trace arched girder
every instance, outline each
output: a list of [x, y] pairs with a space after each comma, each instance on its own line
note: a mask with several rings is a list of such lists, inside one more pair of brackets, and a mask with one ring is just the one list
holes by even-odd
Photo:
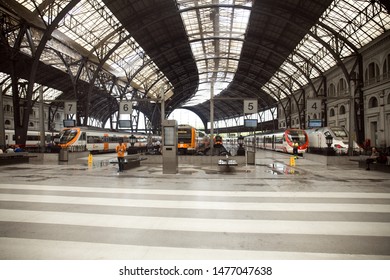
[[[191, 10], [209, 8], [227, 7], [228, 8], [240, 8], [247, 9], [251, 11], [251, 13], [263, 15], [267, 15], [267, 16], [276, 18], [286, 23], [294, 26], [294, 29], [300, 30], [306, 33], [315, 39], [324, 46], [335, 59], [341, 67], [344, 74], [347, 79], [349, 76], [348, 72], [340, 57], [337, 54], [329, 45], [329, 44], [324, 41], [316, 34], [310, 31], [308, 31], [289, 19], [284, 18], [274, 11], [271, 13], [264, 10], [254, 10], [250, 7], [246, 7], [234, 5], [222, 4], [211, 4], [209, 5], [199, 6], [186, 9], [180, 10], [180, 12]], [[348, 45], [352, 45], [352, 43], [342, 36], [337, 37], [341, 39]], [[304, 17], [300, 17], [301, 21], [305, 21]], [[324, 23], [320, 26], [326, 26]], [[356, 48], [353, 49], [356, 50]], [[249, 42], [244, 42], [247, 43]]]
[[[280, 80], [280, 82], [287, 88], [285, 89], [289, 89], [289, 86], [285, 84], [285, 81], [276, 76], [273, 78]], [[229, 59], [239, 61], [242, 63], [243, 63], [251, 65], [253, 64], [246, 61], [240, 61], [239, 59], [231, 58]], [[291, 78], [295, 83], [301, 87], [304, 86], [301, 84], [293, 78]], [[206, 60], [215, 59], [215, 57], [211, 58], [205, 58], [197, 60], [195, 61], [199, 61]], [[282, 73], [286, 76], [288, 77], [289, 75], [283, 71], [279, 71]], [[262, 69], [262, 71], [270, 74], [272, 74], [265, 69]], [[315, 91], [315, 89], [314, 84], [310, 83], [312, 86]], [[252, 80], [256, 83], [258, 83], [258, 81], [253, 79], [250, 80]], [[257, 90], [253, 93], [256, 95], [258, 94]], [[222, 57], [216, 57], [219, 58], [226, 59], [228, 58]], [[191, 77], [192, 76], [188, 76], [187, 79], [190, 79]], [[249, 80], [249, 77], [245, 77], [245, 79]], [[235, 75], [237, 75], [237, 72], [234, 72]], [[280, 87], [277, 88], [281, 89]], [[198, 75], [200, 75], [199, 72]], [[182, 81], [185, 82], [185, 81], [186, 80]], [[212, 72], [207, 72], [210, 73]], [[275, 83], [274, 85], [276, 85]], [[248, 90], [247, 88], [246, 90]]]
[[352, 49], [353, 49], [356, 54], [360, 52], [359, 51], [357, 47], [346, 38], [329, 26], [325, 24], [322, 22], [318, 22], [317, 25], [318, 25], [329, 31], [335, 37], [340, 39], [345, 43]]
[[[208, 5], [205, 5], [188, 8], [182, 9], [177, 12], [181, 13], [193, 10], [198, 10], [208, 8], [219, 8], [217, 7], [226, 8], [243, 9], [252, 11], [253, 13], [258, 13], [258, 11], [253, 11], [251, 7], [243, 6], [239, 5], [221, 4], [212, 4]], [[144, 26], [141, 26], [135, 34], [141, 33], [144, 29], [146, 29], [150, 26], [155, 24], [157, 22], [165, 20], [171, 17], [176, 16], [176, 11], [175, 13], [167, 15], [164, 17], [158, 19], [158, 20], [150, 22], [150, 23]], [[322, 71], [303, 56], [299, 54], [303, 60], [304, 59], [307, 62], [311, 64], [313, 68], [315, 68], [320, 74], [321, 72]], [[217, 38], [215, 37], [210, 37], [206, 38], [198, 39], [192, 41], [200, 41], [207, 40], [211, 38]], [[228, 37], [224, 39], [233, 40], [239, 40], [243, 41], [243, 39]], [[143, 69], [139, 68], [132, 76], [133, 77]], [[151, 60], [148, 60], [143, 67], [151, 62]], [[161, 56], [163, 53], [159, 55]], [[171, 50], [166, 50], [169, 51]]]
[[[153, 4], [152, 2], [145, 2], [140, 10], [136, 3], [127, 4], [123, 2], [107, 0], [105, 3], [118, 18], [125, 27], [137, 41], [138, 43], [153, 60], [162, 73], [170, 71], [171, 66], [179, 70], [171, 77], [166, 76], [170, 81], [177, 80], [178, 76], [196, 71], [196, 66], [194, 62], [190, 68], [184, 69], [180, 64], [193, 60], [191, 49], [187, 38], [182, 20], [178, 12], [176, 4], [169, 0], [165, 0], [165, 2], [159, 1]], [[166, 27], [171, 31], [155, 38], [149, 36], [152, 29]], [[163, 59], [159, 60], [155, 58], [162, 51], [168, 49], [172, 52]], [[169, 24], [173, 22], [177, 24], [180, 28], [170, 29]], [[186, 47], [177, 48], [177, 44], [182, 44], [183, 41], [187, 42]], [[129, 18], [124, 11], [126, 10], [134, 13]], [[191, 97], [192, 92], [184, 92], [187, 98]], [[180, 100], [174, 100], [179, 104]], [[145, 39], [150, 37], [150, 41]], [[197, 80], [192, 82], [197, 84]], [[176, 98], [180, 99], [181, 97], [177, 96]], [[176, 84], [172, 85], [177, 88]]]
[[[316, 91], [315, 87], [312, 82], [310, 78], [307, 75], [301, 68], [288, 58], [286, 59], [284, 56], [277, 52], [275, 50], [262, 45], [250, 42], [245, 42], [246, 44], [254, 45], [255, 46], [263, 49], [273, 53], [274, 55], [284, 59], [302, 74], [306, 79], [314, 91]], [[207, 37], [209, 38], [191, 40], [190, 43], [194, 42], [212, 40], [226, 40], [239, 41], [244, 42], [244, 41], [245, 40], [239, 38], [221, 37]], [[307, 63], [308, 63], [320, 73], [323, 74], [321, 70], [314, 64], [309, 60], [300, 54], [298, 52], [297, 55]], [[226, 57], [213, 57], [207, 59], [222, 59], [235, 60], [240, 62], [241, 63], [246, 63], [250, 65], [254, 65], [252, 62], [252, 64], [246, 61], [243, 61], [239, 59]], [[151, 60], [149, 60], [133, 74], [136, 74], [142, 71], [143, 67], [146, 67], [148, 64], [154, 62]], [[200, 61], [205, 59], [197, 59], [195, 62]], [[164, 52], [159, 55], [164, 56]]]
[[[252, 7], [242, 6], [238, 5], [222, 4], [209, 4], [207, 5], [197, 6], [179, 10], [181, 13], [193, 10], [197, 10], [211, 8], [225, 8], [244, 9], [248, 10], [254, 14], [262, 14], [266, 15], [270, 17], [275, 17], [289, 24], [294, 25], [294, 29], [297, 29], [309, 34], [310, 36], [314, 38], [324, 46], [330, 46], [320, 38], [320, 37], [313, 33], [309, 29], [309, 32], [305, 29], [298, 25], [294, 22], [290, 20], [278, 15], [280, 13], [271, 13], [264, 10], [263, 9], [259, 10], [253, 10]], [[331, 33], [339, 38], [349, 46], [353, 46], [353, 44], [346, 38], [340, 35], [329, 27], [323, 23], [319, 22], [316, 23], [325, 28], [331, 32]], [[298, 13], [299, 18], [303, 21], [305, 21], [305, 17], [301, 17]], [[357, 51], [356, 47], [351, 47], [356, 51]], [[202, 38], [198, 40], [203, 40]], [[323, 71], [318, 71], [321, 72]]]
[[16, 143], [18, 144], [25, 144], [27, 134], [29, 118], [32, 108], [32, 97], [34, 88], [35, 80], [38, 68], [40, 62], [40, 58], [45, 48], [47, 43], [51, 38], [52, 34], [55, 30], [60, 22], [68, 13], [72, 9], [78, 4], [79, 0], [71, 0], [57, 15], [53, 20], [49, 26], [44, 30], [43, 35], [37, 47], [33, 58], [33, 62], [31, 66], [30, 75], [28, 81], [28, 85], [26, 99], [26, 107], [23, 112], [23, 116], [22, 127], [15, 126], [15, 132], [18, 137], [16, 137], [22, 141], [22, 143]]
[[[208, 5], [200, 6], [192, 8], [180, 10], [179, 13], [184, 12], [188, 10], [197, 9], [201, 9], [211, 7], [223, 7], [238, 8], [252, 10], [252, 12], [259, 12], [257, 11], [253, 11], [251, 7], [247, 7], [238, 5], [222, 5], [218, 4], [220, 5]], [[175, 13], [168, 15], [163, 18], [159, 18], [159, 19], [153, 22], [152, 22], [148, 24], [153, 24], [157, 21], [160, 21], [175, 15], [177, 14]], [[295, 65], [296, 69], [301, 69], [299, 66]], [[301, 56], [305, 61], [309, 61], [302, 56]], [[322, 72], [317, 68], [316, 70], [320, 72]], [[227, 38], [230, 40], [231, 40], [231, 38]], [[147, 28], [145, 25], [144, 28]], [[205, 38], [205, 39], [209, 39], [210, 38]], [[199, 40], [203, 40], [203, 39], [199, 39]], [[140, 32], [141, 30], [137, 31]], [[137, 70], [140, 71], [140, 70], [141, 69]], [[310, 81], [310, 79], [307, 80]], [[262, 47], [264, 47], [263, 45]]]
[[[256, 96], [258, 98], [263, 99], [259, 95], [261, 91], [261, 89], [259, 89], [259, 91], [254, 92], [254, 96]], [[248, 88], [237, 84], [236, 87], [238, 87], [242, 88], [242, 92], [244, 92], [248, 90]], [[258, 81], [248, 77], [245, 78], [253, 80], [256, 83], [258, 83]], [[272, 89], [271, 89], [267, 87], [270, 92], [271, 93], [265, 93], [269, 95], [272, 93]], [[281, 100], [279, 96], [275, 95], [274, 95], [279, 101]], [[260, 88], [262, 86], [267, 86], [265, 85], [259, 84]], [[266, 104], [268, 103], [265, 99], [264, 102]], [[288, 86], [286, 85], [285, 86], [288, 90]], [[285, 81], [281, 80], [282, 83], [285, 83], [283, 82]], [[274, 86], [278, 87], [275, 83]], [[240, 75], [244, 75], [242, 74], [237, 74]], [[209, 83], [207, 82], [202, 82], [205, 83]], [[283, 90], [279, 88], [279, 90]], [[236, 110], [235, 107], [234, 110]], [[208, 119], [207, 116], [206, 119]], [[195, 105], [198, 106], [200, 105]], [[189, 107], [184, 107], [187, 108]], [[268, 106], [270, 106], [269, 104]], [[232, 117], [234, 117], [233, 115]]]
[[[280, 79], [280, 77], [275, 77], [275, 79], [277, 79], [284, 85], [286, 89], [289, 89], [289, 87], [285, 82], [284, 80]], [[211, 57], [213, 58], [204, 58], [196, 60], [197, 61], [210, 60], [215, 59], [215, 57]], [[298, 82], [300, 81], [298, 81], [294, 80], [296, 79], [291, 78], [295, 83], [301, 87], [304, 86]], [[258, 81], [249, 77], [244, 77], [247, 79], [249, 79], [253, 81], [257, 84], [258, 84]], [[232, 73], [236, 75], [245, 75], [243, 74], [239, 74], [238, 72], [222, 71]], [[251, 65], [253, 64], [245, 61], [240, 61], [243, 63], [246, 64]], [[271, 74], [270, 72], [265, 69], [262, 68], [262, 71], [267, 73]], [[202, 72], [202, 74], [212, 73], [212, 71], [204, 71], [206, 72]], [[282, 73], [286, 76], [288, 77], [289, 75], [283, 71], [279, 71]], [[232, 58], [229, 59], [239, 61], [241, 60], [238, 59]], [[216, 58], [221, 58], [226, 59], [223, 57], [218, 57]], [[254, 92], [255, 96], [257, 93], [258, 92]], [[280, 89], [281, 89], [278, 85], [277, 87]], [[261, 85], [263, 85], [262, 83]], [[274, 85], [276, 85], [275, 83]], [[290, 93], [292, 93], [291, 91]], [[200, 73], [199, 74], [200, 76]]]
[[275, 13], [272, 13], [261, 10], [262, 11], [256, 11], [256, 13], [267, 15], [267, 16], [276, 18], [286, 23], [291, 24], [294, 28], [295, 29], [300, 30], [305, 32], [320, 43], [323, 47], [324, 46], [335, 59], [338, 63], [338, 64], [341, 68], [346, 78], [350, 77], [349, 76], [348, 72], [345, 65], [344, 65], [342, 60], [338, 54], [334, 51], [332, 47], [319, 36], [316, 34], [303, 28], [292, 21], [284, 18]]

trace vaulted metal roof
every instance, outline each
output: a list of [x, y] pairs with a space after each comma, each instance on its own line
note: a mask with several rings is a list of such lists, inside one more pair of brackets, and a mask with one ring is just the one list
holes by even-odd
[[137, 109], [143, 112], [155, 126], [159, 123], [159, 101], [164, 93], [167, 97], [166, 110], [167, 114], [178, 108], [187, 108], [198, 114], [205, 124], [210, 120], [210, 90], [215, 98], [215, 120], [233, 118], [243, 115], [242, 99], [258, 99], [260, 111], [274, 107], [279, 101], [315, 78], [319, 77], [331, 67], [389, 29], [390, 21], [388, 1], [322, 0], [288, 0], [282, 1], [262, 0], [82, 0], [0, 0], [1, 8], [2, 27], [0, 71], [9, 74], [16, 69], [16, 76], [27, 80], [32, 76], [26, 69], [34, 60], [34, 52], [45, 33], [50, 32], [37, 69], [36, 82], [50, 87], [63, 93], [48, 96], [64, 99], [76, 98], [84, 104], [80, 109], [85, 117], [92, 117], [104, 124], [118, 108], [117, 102], [121, 100], [134, 100]]

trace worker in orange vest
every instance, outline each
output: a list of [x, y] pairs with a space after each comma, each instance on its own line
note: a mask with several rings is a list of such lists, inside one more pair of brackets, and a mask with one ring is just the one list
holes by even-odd
[[124, 168], [124, 158], [127, 146], [122, 142], [124, 141], [119, 141], [119, 143], [116, 147], [116, 149], [118, 160], [119, 169], [118, 172], [123, 172]]

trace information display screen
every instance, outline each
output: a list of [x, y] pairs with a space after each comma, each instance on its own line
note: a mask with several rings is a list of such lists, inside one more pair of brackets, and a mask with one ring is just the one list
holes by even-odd
[[244, 127], [249, 127], [256, 128], [257, 126], [257, 119], [244, 119]]
[[314, 120], [309, 120], [308, 127], [311, 128], [315, 128], [322, 127], [322, 120], [320, 119], [312, 119]]
[[76, 121], [72, 119], [65, 119], [67, 120], [63, 120], [63, 126], [66, 127], [75, 127], [76, 123]]
[[175, 142], [175, 137], [178, 137], [175, 134], [175, 127], [171, 127], [167, 126], [168, 127], [164, 127], [164, 146], [175, 146], [176, 140]]
[[122, 128], [129, 128], [131, 127], [131, 123], [130, 120], [118, 120], [119, 124], [119, 127]]

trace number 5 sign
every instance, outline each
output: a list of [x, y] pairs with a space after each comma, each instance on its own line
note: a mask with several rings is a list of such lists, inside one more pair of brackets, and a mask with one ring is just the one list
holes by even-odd
[[307, 113], [310, 114], [317, 114], [317, 115], [321, 113], [321, 99], [307, 99]]
[[244, 100], [244, 114], [251, 114], [258, 113], [257, 108], [257, 100]]
[[130, 101], [121, 101], [120, 104], [119, 113], [120, 115], [125, 114], [132, 114], [132, 102]]

